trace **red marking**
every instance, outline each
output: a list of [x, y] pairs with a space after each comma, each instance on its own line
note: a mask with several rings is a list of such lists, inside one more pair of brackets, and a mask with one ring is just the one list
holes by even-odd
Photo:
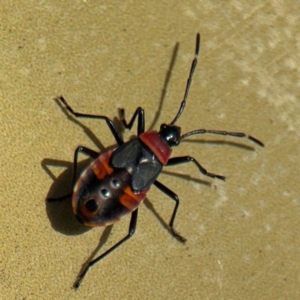
[[107, 171], [100, 159], [101, 158], [99, 158], [95, 160], [92, 166], [93, 171], [95, 175], [96, 175], [99, 180], [103, 179], [107, 174]]
[[140, 135], [139, 138], [155, 155], [162, 164], [165, 165], [167, 164], [168, 160], [171, 155], [172, 150], [160, 137], [156, 131], [149, 131]]
[[139, 193], [134, 193], [130, 187], [129, 186], [124, 189], [124, 194], [120, 197], [120, 201], [122, 205], [128, 209], [130, 211], [134, 211], [144, 199], [149, 189], [146, 190]]
[[138, 202], [134, 199], [128, 195], [127, 194], [123, 194], [120, 198], [119, 200], [121, 204], [125, 207], [130, 211], [134, 211], [140, 203], [141, 202]]
[[148, 191], [150, 190], [148, 189], [147, 189], [143, 191], [138, 193], [134, 193], [130, 187], [129, 186], [124, 189], [124, 193], [125, 193], [137, 201], [139, 201], [139, 202], [143, 200], [146, 196]]
[[101, 154], [99, 158], [101, 162], [105, 168], [107, 172], [107, 174], [111, 175], [114, 170], [114, 169], [109, 166], [109, 164], [110, 158], [112, 154], [115, 149], [114, 149], [112, 150], [111, 150], [102, 154]]
[[110, 175], [113, 171], [113, 170], [109, 165], [109, 161], [112, 154], [114, 150], [111, 150], [107, 152], [102, 154], [93, 162], [92, 166], [92, 170], [99, 180], [103, 179], [106, 175]]

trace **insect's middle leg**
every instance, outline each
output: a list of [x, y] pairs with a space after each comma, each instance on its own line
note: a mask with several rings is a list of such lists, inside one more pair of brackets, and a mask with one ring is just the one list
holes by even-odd
[[199, 170], [202, 174], [210, 177], [219, 179], [225, 181], [225, 177], [221, 175], [219, 175], [212, 173], [209, 172], [198, 163], [193, 157], [189, 156], [181, 156], [183, 157], [178, 157], [170, 158], [167, 163], [167, 167], [168, 166], [176, 165], [184, 163], [192, 162], [197, 166]]
[[128, 234], [121, 240], [105, 252], [90, 262], [88, 264], [83, 271], [78, 277], [73, 287], [76, 289], [79, 287], [83, 279], [90, 268], [95, 264], [101, 260], [110, 253], [122, 244], [131, 237], [134, 233], [136, 228], [138, 213], [138, 209], [136, 209], [136, 210], [132, 212], [129, 227]]
[[173, 200], [174, 200], [176, 204], [175, 205], [171, 218], [169, 225], [171, 232], [175, 238], [176, 237], [182, 243], [186, 242], [186, 239], [177, 232], [173, 227], [175, 219], [179, 205], [179, 197], [171, 190], [161, 183], [156, 180], [153, 184], [160, 190], [168, 196]]
[[[74, 153], [73, 173], [72, 184], [72, 191], [75, 184], [77, 177], [77, 171], [78, 159], [78, 155], [80, 152], [92, 158], [95, 158], [99, 156], [99, 153], [95, 151], [88, 148], [82, 146], [78, 146]], [[49, 202], [53, 202], [62, 201], [70, 197], [71, 197], [73, 192], [72, 192], [68, 194], [57, 198], [48, 198], [47, 201]]]
[[139, 135], [145, 132], [145, 120], [144, 109], [140, 107], [138, 107], [132, 117], [128, 124], [125, 119], [125, 111], [124, 109], [120, 109], [119, 112], [120, 116], [120, 120], [121, 120], [125, 128], [130, 129], [131, 129], [136, 118], [138, 115], [138, 121], [137, 134]]

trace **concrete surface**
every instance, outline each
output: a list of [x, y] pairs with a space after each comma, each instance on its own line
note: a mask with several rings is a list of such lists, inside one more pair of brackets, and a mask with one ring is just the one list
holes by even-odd
[[[135, 1], [4, 1], [0, 11], [0, 85], [1, 117], [0, 162], [1, 170], [0, 197], [1, 233], [0, 299], [273, 299], [300, 299], [300, 200], [299, 196], [300, 76], [300, 1], [151, 1], [139, 4]], [[69, 202], [58, 204], [45, 204], [45, 198], [59, 196], [70, 191], [73, 153], [78, 144], [103, 151], [115, 143], [106, 125], [100, 121], [69, 118], [53, 99], [62, 93], [76, 111], [109, 116], [112, 120], [118, 118], [118, 107], [126, 107], [127, 117], [131, 116], [138, 105], [146, 109], [146, 126], [158, 129], [161, 122], [169, 122], [174, 118], [182, 98], [195, 46], [195, 34], [201, 32], [201, 53], [185, 112], [178, 121], [183, 133], [197, 128], [218, 129], [246, 132], [263, 141], [267, 147], [261, 148], [248, 140], [208, 135], [194, 136], [174, 150], [173, 156], [191, 155], [211, 172], [227, 176], [226, 182], [211, 179], [200, 174], [194, 165], [166, 168], [159, 180], [178, 194], [182, 201], [174, 227], [188, 239], [184, 246], [169, 234], [166, 225], [169, 221], [174, 203], [154, 187], [140, 208], [137, 230], [133, 238], [97, 265], [88, 273], [79, 290], [75, 292], [71, 288], [83, 265], [115, 243], [127, 233], [129, 218], [125, 218], [113, 227], [88, 230], [74, 221]], [[130, 132], [123, 132], [127, 140], [135, 133], [135, 128]]]

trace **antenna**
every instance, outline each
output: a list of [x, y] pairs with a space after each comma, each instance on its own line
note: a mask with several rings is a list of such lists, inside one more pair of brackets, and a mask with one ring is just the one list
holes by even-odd
[[174, 125], [178, 119], [181, 115], [185, 107], [191, 83], [192, 83], [192, 77], [194, 72], [196, 68], [197, 62], [198, 57], [200, 48], [200, 35], [201, 34], [197, 33], [196, 38], [196, 42], [195, 55], [193, 60], [192, 63], [189, 75], [187, 82], [185, 91], [184, 96], [182, 101], [178, 112], [174, 119], [170, 124], [170, 125]]

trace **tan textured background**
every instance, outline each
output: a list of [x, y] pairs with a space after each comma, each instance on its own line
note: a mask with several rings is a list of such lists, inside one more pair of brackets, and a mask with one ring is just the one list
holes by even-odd
[[[300, 54], [300, 1], [151, 1], [138, 5], [131, 1], [21, 1], [15, 2], [2, 0], [0, 13], [0, 32], [1, 170], [0, 193], [1, 244], [0, 287], [1, 299], [300, 299], [300, 200], [299, 196]], [[129, 117], [138, 105], [145, 107], [147, 127], [151, 125], [157, 111], [176, 42], [181, 42], [156, 127], [162, 122], [170, 122], [177, 110], [182, 97], [194, 50], [195, 34], [199, 31], [202, 36], [201, 53], [187, 107], [179, 122], [185, 132], [197, 128], [219, 129], [244, 131], [264, 141], [267, 147], [263, 150], [248, 141], [205, 135], [192, 138], [198, 142], [184, 143], [174, 151], [174, 155], [193, 155], [210, 171], [228, 176], [225, 183], [201, 176], [193, 165], [169, 168], [159, 180], [176, 191], [182, 200], [175, 226], [188, 240], [185, 246], [179, 243], [167, 232], [165, 225], [169, 220], [174, 203], [154, 188], [150, 191], [146, 205], [141, 205], [136, 235], [132, 239], [92, 269], [77, 292], [70, 289], [84, 263], [119, 240], [127, 231], [128, 217], [115, 225], [109, 237], [110, 228], [88, 230], [76, 224], [70, 211], [70, 203], [45, 205], [46, 196], [58, 196], [69, 191], [73, 152], [78, 144], [101, 150], [115, 143], [105, 124], [99, 121], [83, 120], [77, 123], [69, 119], [52, 99], [62, 93], [76, 110], [88, 113], [101, 113], [116, 119], [119, 107], [126, 107]], [[193, 179], [182, 178], [181, 173], [189, 174]], [[125, 139], [133, 134], [125, 132]]]

